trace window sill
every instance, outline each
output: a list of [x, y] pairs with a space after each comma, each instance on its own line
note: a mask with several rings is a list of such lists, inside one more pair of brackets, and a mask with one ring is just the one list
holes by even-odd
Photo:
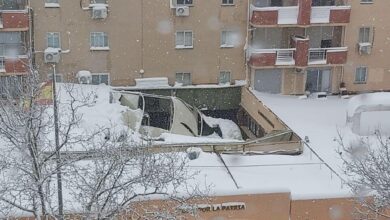
[[220, 48], [234, 48], [234, 45], [221, 45]]
[[45, 8], [60, 8], [60, 4], [56, 3], [45, 3]]
[[90, 47], [90, 50], [93, 51], [108, 51], [111, 49], [108, 47]]
[[193, 4], [177, 4], [176, 7], [192, 7], [195, 5]]
[[360, 2], [360, 4], [366, 5], [373, 4], [373, 2]]
[[175, 49], [193, 49], [193, 46], [176, 46]]
[[367, 82], [365, 81], [363, 82], [354, 82], [354, 84], [367, 84]]
[[235, 6], [235, 4], [223, 4], [220, 6]]

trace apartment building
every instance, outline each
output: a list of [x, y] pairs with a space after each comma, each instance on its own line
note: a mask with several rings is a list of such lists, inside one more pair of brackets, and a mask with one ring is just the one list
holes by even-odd
[[34, 12], [34, 28], [35, 50], [41, 54], [36, 53], [36, 63], [41, 74], [51, 74], [55, 65], [58, 80], [77, 77], [78, 72], [84, 70], [91, 72], [91, 83], [95, 84], [104, 83], [116, 86], [129, 86], [134, 85], [137, 78], [159, 77], [168, 77], [170, 85], [180, 84], [185, 85], [231, 83], [239, 79], [245, 79], [245, 55], [244, 48], [246, 36], [247, 10], [247, 0], [220, 0], [214, 1], [180, 0], [87, 0], [76, 1], [55, 0], [31, 1]]
[[389, 60], [390, 50], [390, 24], [388, 16], [388, 9], [390, 2], [385, 0], [352, 0], [350, 2], [352, 7], [350, 23], [346, 26], [346, 33], [347, 37], [345, 41], [348, 51], [348, 59], [344, 69], [343, 81], [348, 91], [356, 92], [373, 91], [390, 91], [390, 64]]
[[306, 91], [315, 92], [338, 92], [349, 49], [345, 42], [346, 27], [350, 22], [351, 6], [342, 0], [253, 0], [250, 7], [250, 29], [249, 36], [250, 42], [247, 54], [247, 59], [250, 70], [250, 77], [251, 87], [258, 91], [274, 93], [293, 94], [302, 94]]
[[1, 0], [0, 3], [0, 95], [7, 91], [8, 92], [13, 92], [6, 88], [11, 88], [22, 80], [23, 76], [28, 72], [30, 44], [29, 17], [28, 3], [27, 0]]

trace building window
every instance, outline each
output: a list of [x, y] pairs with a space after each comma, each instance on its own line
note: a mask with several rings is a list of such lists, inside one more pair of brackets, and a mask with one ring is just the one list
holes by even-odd
[[192, 84], [191, 73], [187, 72], [179, 72], [181, 73], [176, 73], [176, 83], [179, 84], [184, 85], [182, 86], [190, 85]]
[[59, 0], [45, 0], [45, 7], [52, 8], [56, 8], [60, 6], [59, 4]]
[[[62, 74], [55, 74], [55, 82], [60, 83], [64, 82], [63, 81], [63, 77]], [[49, 80], [53, 80], [53, 74], [48, 74], [47, 79]]]
[[222, 5], [234, 5], [234, 0], [222, 0]]
[[358, 67], [356, 68], [355, 79], [355, 83], [362, 84], [366, 83], [367, 79], [368, 68], [366, 67]]
[[93, 4], [107, 4], [107, 0], [90, 0], [90, 3]]
[[221, 45], [219, 45], [223, 48], [230, 48], [234, 47], [235, 41], [234, 43], [235, 39], [234, 40], [235, 36], [235, 35], [234, 31], [222, 31], [221, 34]]
[[230, 84], [231, 79], [231, 75], [230, 71], [220, 71], [219, 78], [219, 84]]
[[6, 72], [5, 67], [5, 58], [4, 57], [0, 57], [0, 72]]
[[51, 32], [47, 33], [47, 47], [56, 48], [61, 48], [60, 41], [60, 33], [58, 32]]
[[26, 8], [27, 4], [27, 0], [0, 0], [0, 10], [22, 10]]
[[373, 0], [361, 0], [360, 3], [365, 4], [369, 4], [373, 3]]
[[107, 73], [93, 73], [92, 76], [92, 84], [95, 85], [103, 84], [110, 85], [109, 80], [109, 74]]
[[91, 32], [90, 37], [90, 49], [93, 50], [109, 50], [108, 39], [107, 33], [103, 32]]
[[369, 27], [361, 27], [359, 30], [359, 43], [369, 43], [371, 38], [371, 28]]
[[177, 5], [182, 6], [186, 5], [187, 6], [193, 5], [193, 0], [176, 0]]
[[17, 95], [21, 93], [23, 87], [24, 81], [24, 76], [0, 76], [0, 94], [6, 96], [16, 97]]
[[181, 48], [193, 48], [193, 32], [191, 31], [177, 31], [176, 34], [176, 48], [180, 49]]
[[244, 113], [243, 118], [243, 125], [247, 127], [251, 133], [257, 137], [263, 137], [265, 133], [263, 128], [249, 115], [246, 113]]

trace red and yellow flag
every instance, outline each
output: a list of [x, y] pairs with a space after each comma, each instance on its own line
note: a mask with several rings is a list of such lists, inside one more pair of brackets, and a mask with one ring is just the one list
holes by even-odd
[[41, 90], [38, 98], [36, 101], [36, 103], [43, 105], [52, 105], [53, 103], [53, 81], [51, 80], [46, 82], [41, 86]]

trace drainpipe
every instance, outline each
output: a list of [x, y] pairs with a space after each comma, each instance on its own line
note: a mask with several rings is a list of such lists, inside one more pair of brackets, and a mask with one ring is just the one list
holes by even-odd
[[[347, 35], [346, 36], [347, 31], [346, 30], [347, 26], [346, 26], [344, 27], [343, 28], [343, 39], [342, 46], [345, 46], [346, 39]], [[344, 68], [345, 64], [342, 66], [341, 75], [340, 83], [343, 82], [344, 82]], [[348, 62], [348, 57], [347, 59], [347, 64]]]
[[32, 2], [28, 1], [28, 10], [29, 24], [29, 28], [28, 32], [29, 36], [29, 48], [30, 58], [29, 62], [30, 68], [34, 68], [35, 64], [34, 47], [33, 30], [34, 32], [33, 17], [33, 10], [31, 7], [31, 3]]
[[58, 108], [57, 98], [56, 87], [56, 64], [53, 64], [53, 71], [52, 75], [53, 79], [52, 82], [53, 98], [54, 120], [55, 141], [56, 159], [57, 184], [58, 206], [58, 218], [59, 220], [63, 220], [64, 218], [64, 213], [63, 207], [64, 209], [63, 200], [63, 196], [62, 177], [61, 158], [60, 149], [61, 151], [59, 140], [59, 129]]
[[249, 24], [250, 14], [250, 1], [252, 0], [247, 0], [247, 15], [246, 36], [246, 40], [244, 48], [245, 56], [244, 54], [245, 70], [245, 79], [247, 84], [246, 87], [250, 87], [251, 83], [251, 79], [249, 79], [249, 72], [248, 63], [248, 59], [249, 53], [248, 55], [249, 45], [249, 35], [250, 31], [249, 27], [250, 23]]

